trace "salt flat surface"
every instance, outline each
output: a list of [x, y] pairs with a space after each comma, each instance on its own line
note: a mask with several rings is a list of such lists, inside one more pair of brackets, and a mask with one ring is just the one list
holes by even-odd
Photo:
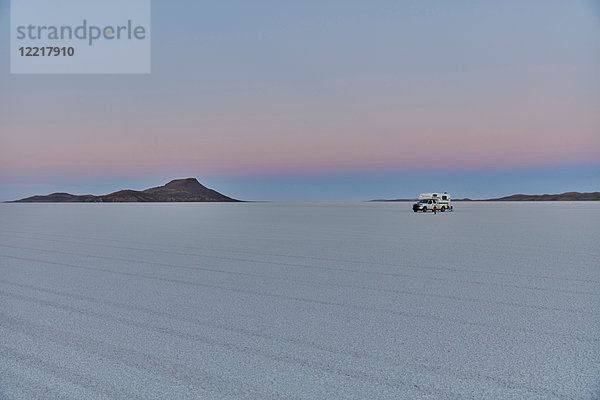
[[600, 399], [600, 203], [555, 203], [456, 203], [455, 213], [414, 214], [407, 203], [295, 203], [201, 204], [0, 204], [0, 399], [567, 399]]

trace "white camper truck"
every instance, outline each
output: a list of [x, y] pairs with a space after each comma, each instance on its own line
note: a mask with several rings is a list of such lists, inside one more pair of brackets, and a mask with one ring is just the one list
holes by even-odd
[[419, 195], [419, 201], [413, 204], [413, 211], [415, 212], [420, 211], [425, 212], [429, 211], [433, 211], [434, 205], [437, 211], [445, 212], [447, 210], [453, 210], [453, 207], [451, 203], [451, 195], [446, 192], [443, 193], [423, 193]]

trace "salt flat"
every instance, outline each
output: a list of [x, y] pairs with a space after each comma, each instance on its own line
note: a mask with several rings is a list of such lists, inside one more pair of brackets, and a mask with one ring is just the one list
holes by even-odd
[[600, 202], [550, 203], [455, 203], [455, 213], [413, 214], [409, 203], [68, 204], [0, 204], [0, 399], [561, 399], [598, 399], [600, 390]]

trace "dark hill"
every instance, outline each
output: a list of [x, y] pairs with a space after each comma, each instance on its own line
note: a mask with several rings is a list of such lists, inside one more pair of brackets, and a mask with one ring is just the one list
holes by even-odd
[[163, 186], [144, 190], [142, 193], [146, 196], [150, 196], [156, 199], [155, 201], [236, 201], [202, 185], [194, 178], [188, 178], [186, 179], [174, 180]]
[[18, 202], [85, 202], [97, 197], [92, 195], [74, 195], [67, 193], [54, 193], [46, 196], [40, 195], [34, 196], [24, 199], [16, 201]]
[[575, 192], [567, 192], [560, 194], [553, 194], [533, 195], [517, 194], [500, 198], [490, 199], [486, 201], [596, 201], [600, 200], [600, 192], [585, 193]]
[[[479, 200], [474, 200], [469, 198], [453, 199], [452, 201], [458, 202], [461, 201], [600, 201], [600, 192], [585, 193], [577, 192], [568, 192], [560, 194], [553, 194], [533, 195], [519, 194], [498, 198]], [[412, 201], [408, 199], [399, 199], [397, 200], [371, 200], [374, 201]]]
[[118, 191], [110, 194], [98, 196], [90, 195], [83, 195], [79, 196], [66, 193], [57, 193], [45, 196], [35, 196], [15, 201], [16, 202], [235, 202], [239, 201], [226, 196], [214, 190], [207, 188], [201, 184], [194, 178], [181, 179], [174, 180], [163, 186], [147, 189], [143, 191], [127, 190]]

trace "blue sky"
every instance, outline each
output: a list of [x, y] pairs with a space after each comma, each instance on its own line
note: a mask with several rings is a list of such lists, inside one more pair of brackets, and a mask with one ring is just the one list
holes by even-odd
[[[446, 190], [460, 197], [484, 198], [520, 193], [551, 193], [600, 190], [600, 15], [598, 1], [505, 1], [501, 2], [447, 1], [184, 1], [152, 1], [152, 71], [151, 75], [9, 75], [9, 56], [0, 61], [0, 200], [58, 191], [99, 194], [126, 187], [139, 189], [159, 185], [173, 178], [192, 176], [226, 194], [249, 200], [364, 200], [376, 198], [412, 197], [423, 191]], [[0, 0], [0, 53], [9, 54], [9, 0]]]

